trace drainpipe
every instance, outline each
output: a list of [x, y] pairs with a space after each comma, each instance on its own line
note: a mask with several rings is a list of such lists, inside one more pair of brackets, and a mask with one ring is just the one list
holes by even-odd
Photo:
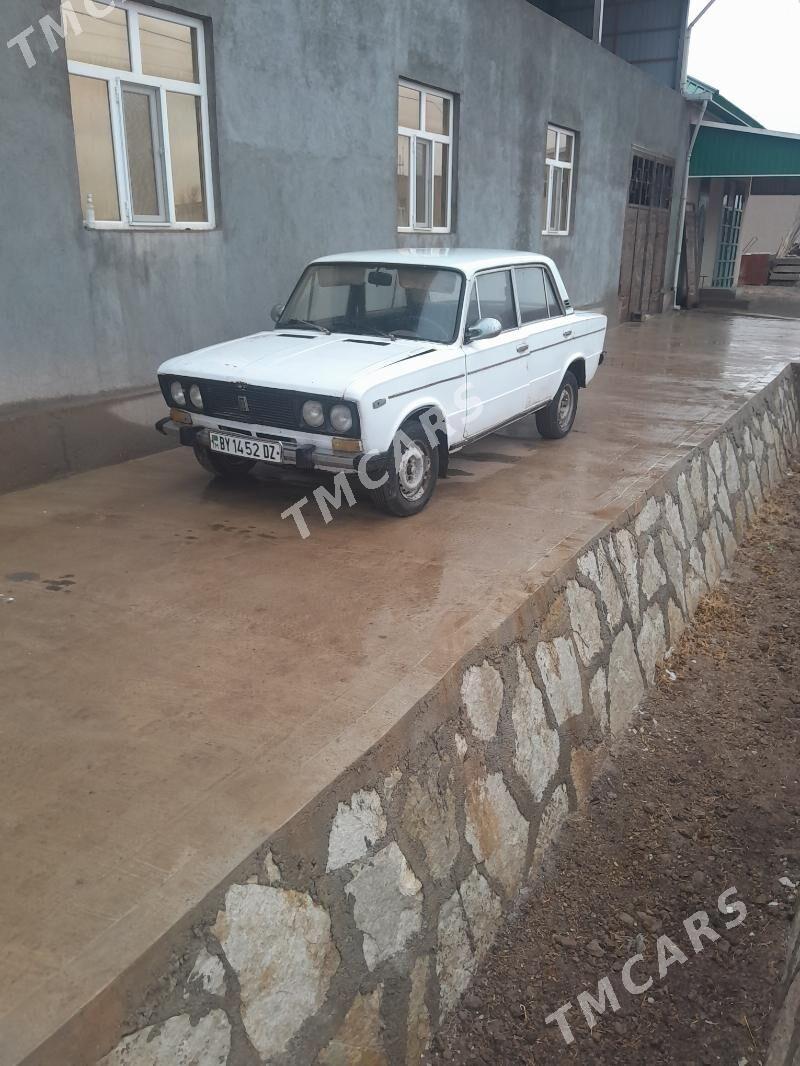
[[712, 98], [712, 94], [708, 93], [702, 95], [702, 107], [693, 131], [688, 151], [678, 214], [678, 227], [675, 266], [673, 278], [673, 309], [679, 309], [678, 298], [678, 286], [681, 256], [683, 247], [685, 214], [688, 196], [688, 186], [690, 171], [690, 162], [694, 146], [705, 115], [708, 104]]

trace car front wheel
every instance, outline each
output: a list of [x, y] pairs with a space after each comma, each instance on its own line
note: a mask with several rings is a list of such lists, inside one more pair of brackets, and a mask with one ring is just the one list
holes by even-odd
[[395, 516], [406, 517], [419, 513], [428, 503], [434, 491], [438, 479], [439, 465], [439, 446], [432, 445], [419, 421], [411, 420], [402, 426], [393, 445], [385, 473], [386, 481], [378, 488], [370, 490], [370, 498], [378, 509]]
[[537, 428], [542, 437], [549, 439], [561, 439], [569, 433], [576, 417], [578, 404], [578, 384], [574, 375], [568, 371], [565, 375], [556, 395], [548, 406], [537, 412], [536, 417]]
[[240, 480], [247, 476], [254, 464], [254, 460], [221, 454], [212, 450], [196, 440], [193, 446], [194, 454], [199, 464], [207, 471], [215, 476], [230, 480]]

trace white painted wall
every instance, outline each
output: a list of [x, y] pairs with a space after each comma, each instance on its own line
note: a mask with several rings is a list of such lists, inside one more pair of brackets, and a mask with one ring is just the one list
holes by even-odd
[[782, 240], [790, 230], [800, 211], [800, 196], [784, 195], [751, 195], [746, 206], [742, 229], [741, 249], [748, 254], [776, 254]]

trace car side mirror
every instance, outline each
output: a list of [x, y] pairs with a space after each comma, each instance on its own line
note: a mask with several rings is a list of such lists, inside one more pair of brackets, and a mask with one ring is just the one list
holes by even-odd
[[478, 340], [484, 340], [491, 339], [499, 335], [502, 331], [502, 325], [500, 321], [494, 318], [487, 317], [480, 320], [472, 326], [468, 327], [465, 332], [465, 341], [468, 343]]
[[270, 315], [275, 324], [279, 320], [283, 313], [285, 309], [285, 304], [277, 303], [271, 308]]

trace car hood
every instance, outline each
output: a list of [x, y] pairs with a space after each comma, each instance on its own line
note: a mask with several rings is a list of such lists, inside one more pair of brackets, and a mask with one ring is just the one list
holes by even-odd
[[301, 331], [275, 330], [227, 342], [171, 359], [160, 366], [158, 373], [187, 377], [236, 382], [336, 396], [343, 396], [350, 384], [361, 374], [429, 350], [436, 345], [424, 341], [401, 339], [389, 341], [382, 338], [339, 334], [331, 335], [306, 334]]

